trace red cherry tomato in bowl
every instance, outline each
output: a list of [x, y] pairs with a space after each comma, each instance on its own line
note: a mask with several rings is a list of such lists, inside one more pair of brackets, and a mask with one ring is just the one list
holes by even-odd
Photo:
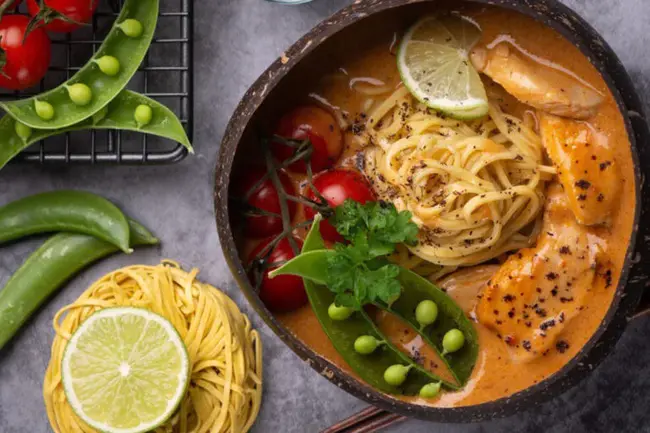
[[40, 23], [47, 31], [65, 33], [69, 33], [81, 27], [82, 25], [90, 22], [99, 4], [99, 0], [45, 0], [44, 3], [47, 9], [41, 12], [40, 4], [40, 0], [27, 0], [28, 13], [33, 17], [43, 18], [43, 15], [49, 16]]
[[[280, 121], [275, 134], [284, 138], [299, 140], [310, 140], [313, 149], [310, 162], [314, 173], [331, 168], [341, 155], [343, 146], [343, 140], [341, 131], [335, 118], [328, 112], [315, 106], [304, 106], [296, 109], [284, 116]], [[295, 149], [279, 142], [273, 142], [272, 147], [275, 157], [283, 162], [293, 156]], [[292, 164], [289, 168], [294, 172], [306, 173], [306, 163], [301, 160]]]
[[42, 29], [35, 29], [27, 37], [23, 43], [25, 32], [29, 23], [29, 18], [21, 15], [4, 15], [0, 20], [0, 53], [4, 53], [4, 63], [0, 54], [0, 87], [12, 90], [22, 90], [38, 84], [46, 74], [50, 63], [51, 55], [51, 42], [46, 32]]
[[[313, 181], [314, 186], [328, 203], [332, 208], [342, 205], [347, 199], [351, 199], [363, 204], [369, 201], [375, 201], [375, 195], [371, 187], [362, 174], [356, 171], [339, 169], [324, 172], [315, 177]], [[343, 238], [328, 221], [322, 221], [320, 227], [321, 234], [325, 240], [332, 242], [342, 242]], [[311, 208], [305, 206], [305, 215], [309, 219], [314, 217], [315, 211]], [[312, 200], [317, 200], [316, 196], [310, 188], [308, 194], [308, 198]]]
[[[281, 213], [280, 200], [278, 192], [270, 178], [263, 181], [252, 193], [250, 192], [266, 173], [266, 170], [259, 168], [249, 168], [239, 182], [238, 187], [238, 196], [244, 198], [247, 205], [251, 208], [261, 210], [279, 215]], [[244, 220], [245, 228], [245, 234], [250, 237], [257, 238], [261, 238], [278, 234], [282, 232], [283, 228], [281, 217], [262, 215], [247, 215]], [[288, 176], [283, 172], [278, 172], [279, 177], [285, 191], [290, 195], [295, 195], [295, 190]], [[293, 219], [296, 211], [296, 203], [292, 201], [288, 201], [290, 217]]]
[[[264, 304], [273, 312], [287, 312], [295, 310], [306, 304], [308, 300], [302, 278], [290, 275], [282, 275], [271, 279], [267, 274], [278, 267], [272, 267], [265, 271], [262, 277], [259, 295]], [[268, 263], [276, 263], [291, 260], [295, 255], [287, 238], [283, 238], [276, 246], [268, 258]], [[272, 241], [272, 237], [263, 241], [251, 254], [248, 261], [250, 262], [264, 255], [264, 249]], [[302, 242], [298, 239], [296, 239], [297, 246], [302, 250]]]

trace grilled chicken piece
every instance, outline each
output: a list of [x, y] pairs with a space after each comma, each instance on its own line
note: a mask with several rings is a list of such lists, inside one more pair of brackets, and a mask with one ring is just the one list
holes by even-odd
[[564, 194], [560, 186], [554, 183], [550, 188], [543, 228], [536, 247], [524, 249], [509, 257], [487, 284], [477, 305], [476, 314], [480, 323], [497, 333], [510, 348], [513, 358], [522, 361], [531, 360], [549, 350], [556, 342], [558, 336], [569, 322], [581, 311], [589, 292], [593, 287], [599, 266], [605, 258], [603, 241], [591, 232], [589, 227], [578, 224], [569, 208]]
[[608, 145], [606, 137], [598, 132], [590, 125], [584, 122], [566, 119], [540, 112], [540, 130], [544, 146], [557, 170], [560, 181], [567, 195], [569, 207], [579, 222], [586, 225], [595, 225], [605, 223], [618, 200], [618, 193], [621, 183], [620, 175], [612, 149]]
[[479, 47], [474, 49], [471, 54], [471, 61], [478, 71], [487, 75], [502, 86], [511, 94], [526, 104], [552, 114], [579, 119], [585, 119], [594, 115], [603, 100], [602, 95], [570, 76], [552, 68], [532, 61], [514, 47], [506, 43], [502, 42], [491, 48]]

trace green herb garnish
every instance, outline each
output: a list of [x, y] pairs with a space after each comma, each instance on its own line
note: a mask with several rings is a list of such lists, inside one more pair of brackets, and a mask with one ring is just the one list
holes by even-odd
[[348, 200], [341, 206], [337, 207], [331, 221], [339, 233], [351, 243], [335, 245], [336, 254], [327, 257], [327, 277], [326, 286], [336, 294], [336, 303], [342, 306], [359, 309], [364, 305], [380, 300], [389, 304], [400, 296], [401, 288], [397, 278], [401, 269], [396, 265], [388, 264], [382, 258], [394, 252], [397, 244], [404, 243], [412, 245], [417, 242], [418, 226], [411, 221], [412, 214], [407, 211], [398, 212], [394, 205], [384, 202], [371, 202], [364, 205], [352, 200]]

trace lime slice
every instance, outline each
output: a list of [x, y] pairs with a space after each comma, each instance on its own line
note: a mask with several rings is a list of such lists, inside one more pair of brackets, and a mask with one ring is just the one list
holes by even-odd
[[164, 318], [147, 310], [129, 307], [104, 309], [92, 315], [80, 325], [68, 343], [62, 361], [62, 380], [67, 400], [77, 415], [87, 424], [97, 430], [108, 433], [137, 433], [150, 431], [162, 424], [170, 418], [184, 397], [189, 381], [189, 357], [185, 346], [173, 325]]
[[432, 16], [424, 18], [411, 27], [400, 44], [398, 55], [398, 67], [404, 84], [417, 99], [429, 107], [456, 118], [467, 120], [482, 117], [488, 113], [488, 100], [482, 81], [469, 60], [469, 53], [471, 49], [481, 37], [481, 30], [467, 18], [454, 16], [437, 17]]

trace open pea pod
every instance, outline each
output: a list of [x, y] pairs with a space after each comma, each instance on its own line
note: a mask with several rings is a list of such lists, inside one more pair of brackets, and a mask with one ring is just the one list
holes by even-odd
[[[330, 290], [320, 283], [324, 282], [326, 267], [322, 265], [326, 255], [332, 253], [332, 250], [326, 250], [318, 228], [320, 224], [314, 224], [304, 243], [302, 254], [274, 272], [277, 275], [288, 273], [304, 277], [305, 288], [313, 310], [321, 325], [336, 349], [352, 369], [366, 382], [375, 388], [387, 393], [409, 395], [417, 395], [424, 385], [434, 382], [441, 382], [450, 389], [457, 389], [457, 385], [446, 381], [416, 364], [407, 356], [389, 342], [364, 311], [355, 312], [348, 319], [338, 321], [330, 319], [327, 308], [334, 302], [335, 296]], [[412, 366], [404, 383], [399, 386], [392, 386], [385, 381], [383, 375], [387, 368], [396, 364]], [[375, 350], [372, 354], [364, 355], [357, 353], [354, 348], [354, 341], [361, 335], [369, 335], [387, 342]]]
[[[70, 127], [92, 116], [106, 106], [125, 88], [140, 66], [152, 42], [156, 27], [159, 13], [159, 0], [126, 0], [120, 14], [117, 18], [113, 27], [100, 47], [88, 63], [65, 83], [53, 89], [30, 98], [0, 103], [1, 107], [11, 116], [32, 128], [45, 129], [58, 129]], [[85, 86], [82, 90], [70, 87], [77, 84]]]
[[[186, 133], [180, 121], [171, 110], [159, 102], [140, 94], [125, 89], [106, 107], [89, 119], [70, 127], [58, 130], [50, 130], [32, 129], [20, 124], [10, 116], [5, 116], [0, 119], [0, 169], [24, 149], [41, 140], [67, 132], [96, 129], [98, 130], [107, 129], [135, 131], [170, 139], [180, 143], [193, 153], [193, 150]], [[149, 123], [145, 125], [139, 124], [135, 119], [135, 110], [142, 105], [146, 105], [152, 109], [152, 115]]]
[[[443, 337], [450, 330], [455, 328], [461, 330], [465, 337], [465, 343], [461, 349], [453, 353], [446, 354], [442, 359], [447, 365], [459, 383], [464, 385], [470, 377], [478, 356], [478, 336], [472, 323], [466, 316], [461, 308], [446, 294], [428, 280], [409, 270], [401, 268], [398, 278], [403, 288], [401, 295], [390, 307], [378, 304], [378, 307], [396, 315], [411, 325], [422, 336], [426, 343], [435, 348], [440, 354], [443, 350], [442, 345]], [[421, 329], [415, 315], [415, 310], [419, 303], [426, 300], [430, 300], [436, 303], [439, 311], [436, 321], [432, 324]]]

